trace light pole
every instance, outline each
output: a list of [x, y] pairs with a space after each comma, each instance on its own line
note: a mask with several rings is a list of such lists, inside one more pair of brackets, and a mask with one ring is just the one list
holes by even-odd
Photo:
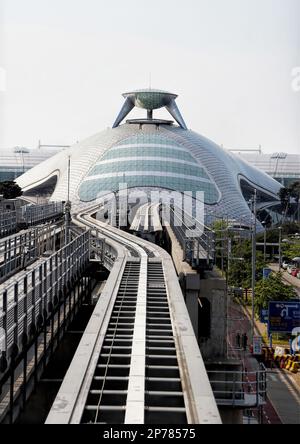
[[71, 158], [69, 154], [68, 159], [68, 173], [67, 192], [67, 201], [65, 205], [65, 245], [67, 245], [70, 241], [70, 231], [71, 215], [71, 211], [70, 192], [70, 183], [71, 163]]
[[282, 254], [281, 246], [282, 236], [282, 228], [280, 225], [279, 230], [279, 273], [281, 270], [281, 266], [282, 258], [281, 260]]
[[264, 227], [264, 264], [266, 261], [266, 242], [267, 232], [266, 221], [263, 221], [262, 224]]
[[252, 218], [253, 222], [252, 227], [252, 279], [251, 281], [252, 293], [252, 343], [253, 341], [254, 333], [255, 315], [254, 303], [255, 295], [256, 270], [256, 229], [257, 217], [256, 219], [257, 213], [256, 205], [257, 201], [257, 191], [255, 188], [254, 193], [252, 200], [252, 211], [253, 215]]

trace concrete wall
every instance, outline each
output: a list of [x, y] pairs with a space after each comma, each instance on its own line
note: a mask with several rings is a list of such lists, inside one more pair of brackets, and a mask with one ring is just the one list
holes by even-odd
[[[205, 279], [200, 279], [199, 273], [183, 260], [183, 251], [172, 230], [170, 227], [166, 227], [166, 233], [170, 246], [170, 250], [185, 298], [186, 303], [196, 336], [198, 339], [202, 355], [204, 360], [213, 360], [227, 357], [227, 343], [226, 339], [227, 331], [227, 302], [226, 281], [216, 271], [209, 271], [205, 273]], [[210, 338], [198, 338], [198, 309], [199, 305], [198, 298], [207, 298], [210, 304]]]
[[200, 297], [205, 298], [210, 302], [211, 318], [210, 338], [199, 338], [199, 343], [202, 355], [205, 360], [213, 360], [223, 358], [227, 356], [227, 342], [226, 338], [227, 334], [227, 300], [226, 281], [215, 272], [206, 272], [206, 278], [201, 280], [200, 285]]

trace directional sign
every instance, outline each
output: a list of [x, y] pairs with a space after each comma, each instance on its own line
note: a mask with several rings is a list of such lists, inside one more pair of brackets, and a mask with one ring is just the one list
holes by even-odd
[[256, 355], [261, 355], [262, 353], [262, 337], [260, 336], [254, 336], [253, 339], [253, 354]]
[[269, 302], [269, 310], [268, 329], [269, 333], [276, 332], [287, 333], [291, 333], [295, 328], [299, 327], [300, 323], [300, 301], [296, 300], [294, 301], [284, 302], [276, 301]]
[[272, 271], [270, 268], [264, 268], [263, 271], [263, 277], [264, 281], [266, 279], [271, 275]]
[[260, 314], [260, 322], [266, 324], [268, 324], [268, 317], [269, 311], [264, 309], [261, 309]]
[[300, 335], [296, 337], [292, 342], [292, 349], [294, 353], [296, 353], [300, 351]]

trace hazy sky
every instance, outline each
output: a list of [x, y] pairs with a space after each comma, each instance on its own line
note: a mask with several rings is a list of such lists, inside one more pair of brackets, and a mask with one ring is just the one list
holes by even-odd
[[[36, 147], [39, 139], [48, 144], [71, 144], [112, 125], [123, 103], [122, 92], [149, 86], [150, 71], [153, 88], [165, 89], [179, 94], [177, 101], [188, 127], [229, 148], [254, 148], [261, 144], [265, 152], [283, 151], [300, 153], [300, 93], [292, 90], [292, 69], [300, 65], [300, 0], [57, 0], [0, 0], [1, 29], [0, 36], [0, 149], [18, 146]], [[6, 87], [4, 92], [3, 81], [4, 71], [6, 75]]]

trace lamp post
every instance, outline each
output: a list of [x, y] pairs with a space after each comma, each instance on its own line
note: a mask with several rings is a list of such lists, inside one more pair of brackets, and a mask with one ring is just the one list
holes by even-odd
[[70, 241], [70, 231], [71, 215], [71, 211], [70, 192], [70, 183], [71, 163], [71, 158], [69, 154], [68, 159], [68, 173], [67, 192], [67, 201], [65, 205], [65, 245], [67, 245]]
[[257, 200], [257, 191], [255, 188], [253, 197], [251, 201], [252, 205], [252, 214], [253, 212], [252, 221], [253, 219], [252, 228], [252, 278], [251, 282], [252, 292], [252, 332], [252, 343], [254, 335], [255, 313], [254, 305], [255, 293], [256, 271], [256, 238], [257, 210], [256, 206]]
[[279, 272], [281, 271], [282, 253], [281, 247], [282, 237], [282, 228], [280, 225], [279, 230]]
[[264, 227], [264, 262], [266, 262], [266, 240], [267, 234], [266, 221], [263, 221], [261, 222]]

